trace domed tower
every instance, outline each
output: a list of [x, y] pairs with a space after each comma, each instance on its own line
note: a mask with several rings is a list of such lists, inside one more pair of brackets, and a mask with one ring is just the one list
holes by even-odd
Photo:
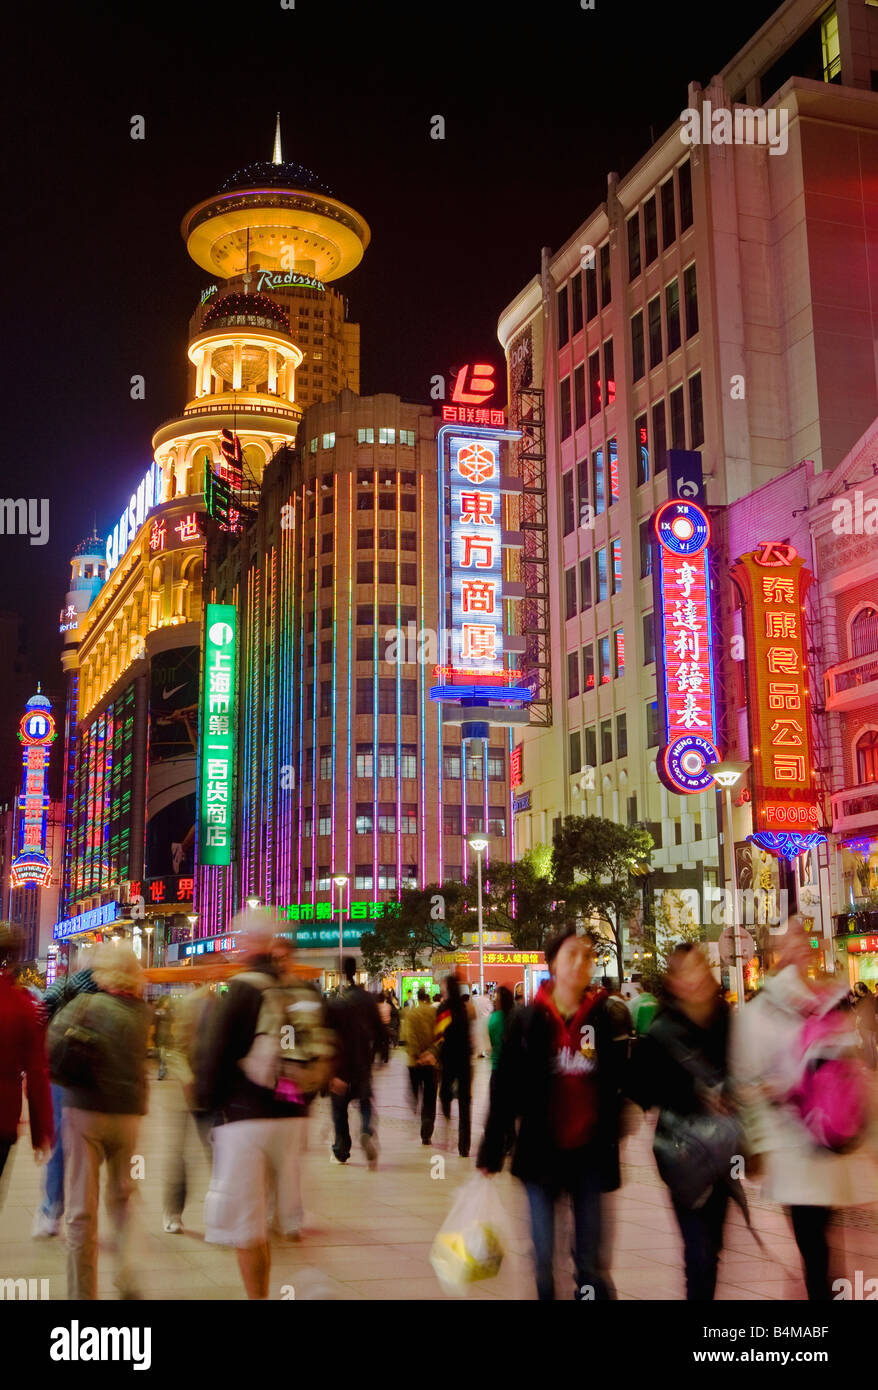
[[310, 170], [282, 159], [279, 116], [272, 161], [252, 165], [230, 176], [215, 195], [198, 204], [185, 215], [181, 229], [191, 258], [212, 277], [190, 322], [189, 363], [189, 399], [180, 418], [167, 422], [154, 435], [153, 448], [164, 475], [163, 499], [200, 491], [206, 459], [221, 476], [238, 476], [245, 496], [258, 490], [266, 462], [280, 445], [294, 443], [304, 407], [332, 397], [345, 387], [359, 390], [359, 327], [347, 321], [344, 296], [327, 287], [358, 265], [370, 240], [369, 226], [354, 210], [334, 196]]

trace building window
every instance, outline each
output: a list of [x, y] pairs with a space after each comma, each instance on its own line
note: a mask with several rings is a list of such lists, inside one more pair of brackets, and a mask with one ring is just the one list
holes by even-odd
[[394, 778], [396, 774], [396, 746], [392, 744], [381, 743], [378, 749], [378, 778]]
[[586, 402], [584, 366], [581, 364], [574, 369], [574, 429], [582, 428], [586, 422]]
[[601, 742], [601, 762], [605, 764], [613, 761], [612, 720], [608, 719], [601, 722], [600, 728]]
[[601, 685], [607, 684], [611, 681], [610, 662], [610, 641], [609, 636], [605, 636], [598, 639], [599, 675]]
[[619, 499], [620, 494], [619, 483], [619, 472], [617, 452], [617, 442], [615, 438], [607, 440], [607, 451], [609, 466], [609, 506], [614, 505]]
[[680, 226], [681, 232], [689, 228], [693, 221], [693, 207], [691, 173], [691, 165], [688, 159], [680, 167], [678, 171], [679, 204], [680, 210]]
[[371, 864], [357, 864], [355, 868], [354, 886], [355, 890], [373, 891], [373, 873]]
[[443, 805], [443, 830], [445, 835], [450, 836], [459, 836], [461, 833], [461, 808], [458, 806], [453, 806]]
[[597, 271], [595, 265], [590, 265], [585, 270], [586, 316], [587, 321], [591, 321], [596, 315], [598, 311], [597, 290]]
[[620, 628], [615, 631], [614, 638], [614, 678], [620, 678], [624, 676], [625, 668], [625, 653], [624, 630]]
[[558, 336], [557, 345], [559, 349], [565, 346], [569, 340], [568, 290], [565, 284], [557, 293], [557, 308]]
[[637, 212], [627, 221], [627, 234], [629, 281], [633, 281], [640, 273], [641, 269], [640, 235], [639, 212]]
[[459, 780], [461, 776], [461, 760], [459, 750], [451, 753], [447, 752], [443, 753], [443, 775], [446, 779], [455, 780]]
[[334, 573], [333, 566], [330, 564], [321, 566], [321, 587], [330, 587], [333, 582], [333, 577]]
[[601, 309], [607, 308], [611, 301], [610, 247], [608, 242], [599, 247], [599, 259], [601, 294]]
[[646, 704], [646, 732], [647, 748], [658, 747], [660, 739], [659, 724], [659, 709], [657, 700]]
[[648, 519], [640, 522], [639, 527], [640, 553], [640, 579], [648, 578], [652, 572], [652, 552], [651, 537], [652, 533], [651, 520]]
[[331, 639], [321, 640], [320, 660], [322, 664], [332, 663], [333, 659], [333, 644]]
[[872, 606], [860, 610], [855, 616], [850, 626], [850, 649], [851, 659], [878, 652], [878, 613]]
[[568, 699], [579, 695], [579, 663], [578, 652], [568, 653], [567, 660], [568, 690]]
[[644, 613], [642, 620], [643, 637], [644, 659], [644, 664], [649, 664], [655, 661], [654, 618], [653, 612]]
[[575, 774], [580, 772], [582, 767], [581, 752], [581, 736], [579, 730], [569, 734], [569, 745], [570, 773]]
[[561, 438], [565, 439], [570, 436], [572, 431], [571, 408], [571, 386], [569, 376], [563, 379], [560, 384], [560, 416]]
[[396, 432], [395, 428], [389, 427], [379, 427], [379, 445], [393, 445], [396, 440]]
[[658, 254], [658, 234], [656, 197], [652, 196], [644, 205], [643, 211], [644, 217], [644, 259], [647, 266], [655, 260]]
[[685, 328], [687, 340], [699, 332], [699, 320], [695, 264], [693, 263], [684, 270], [684, 294], [685, 316]]
[[647, 415], [644, 413], [637, 418], [634, 423], [634, 437], [636, 461], [636, 485], [640, 486], [649, 480], [649, 462], [648, 429]]
[[671, 447], [675, 449], [685, 449], [685, 430], [683, 389], [681, 385], [670, 392]]
[[581, 459], [577, 465], [577, 475], [579, 510], [580, 525], [584, 525], [584, 504], [587, 504], [589, 499], [588, 480], [588, 456]]
[[841, 62], [838, 17], [835, 5], [821, 18], [821, 38], [823, 73], [823, 80], [828, 83], [841, 83]]
[[320, 698], [319, 717], [326, 717], [332, 715], [333, 705], [333, 681], [320, 681]]
[[601, 404], [601, 387], [599, 353], [596, 351], [588, 357], [588, 386], [589, 418], [593, 417], [599, 412]]
[[380, 803], [378, 809], [378, 829], [379, 833], [396, 834], [396, 810], [395, 803], [390, 803]]
[[608, 595], [607, 574], [607, 556], [605, 547], [595, 551], [595, 591], [596, 601], [600, 602], [606, 599]]
[[669, 354], [679, 348], [681, 341], [679, 286], [678, 280], [674, 279], [665, 289], [665, 305], [667, 329], [667, 350]]
[[361, 778], [372, 778], [373, 774], [373, 749], [371, 744], [357, 744], [356, 749], [356, 777]]
[[616, 539], [611, 542], [610, 547], [612, 578], [612, 592], [614, 595], [620, 593], [622, 589], [622, 544], [621, 539]]
[[651, 409], [652, 419], [652, 430], [651, 434], [653, 466], [656, 476], [667, 468], [667, 442], [665, 404], [663, 399], [653, 404]]
[[643, 377], [645, 368], [643, 313], [640, 311], [631, 318], [632, 364], [632, 374], [634, 383]]
[[319, 806], [317, 836], [327, 836], [331, 834], [331, 808], [328, 804]]
[[571, 534], [576, 528], [575, 516], [574, 481], [572, 469], [564, 473], [562, 480], [562, 496], [563, 532], [565, 536]]
[[704, 435], [701, 375], [700, 371], [689, 378], [689, 397], [691, 449], [696, 450], [704, 443]]
[[596, 728], [593, 726], [585, 730], [585, 739], [584, 743], [585, 759], [585, 767], [594, 768], [597, 764], [597, 751]]
[[580, 589], [580, 611], [586, 612], [592, 605], [591, 562], [590, 558], [582, 558], [579, 563]]
[[506, 834], [506, 819], [505, 812], [503, 807], [490, 807], [489, 812], [487, 832], [489, 836], [497, 838], [503, 838]]
[[604, 362], [604, 370], [602, 400], [605, 407], [611, 405], [615, 402], [616, 385], [615, 377], [613, 341], [611, 337], [603, 343]]
[[676, 238], [674, 194], [674, 181], [671, 177], [660, 187], [661, 203], [662, 237], [663, 249], [667, 250]]
[[487, 766], [488, 772], [488, 778], [492, 780], [503, 780], [505, 776], [505, 756], [502, 749], [495, 750], [490, 748]]
[[309, 452], [314, 455], [317, 452], [318, 442], [317, 436], [310, 440], [309, 447]]
[[400, 776], [402, 780], [411, 780], [416, 778], [417, 774], [417, 749], [416, 745], [401, 745], [400, 750]]
[[570, 287], [572, 310], [572, 335], [574, 336], [583, 329], [583, 312], [581, 274], [578, 273], [571, 278]]
[[582, 686], [583, 694], [595, 688], [595, 674], [594, 653], [593, 644], [591, 642], [582, 648]]
[[374, 639], [371, 637], [357, 637], [356, 642], [356, 661], [372, 661], [374, 657]]
[[592, 454], [592, 497], [595, 514], [602, 514], [606, 507], [606, 486], [604, 460], [604, 450], [600, 447]]
[[[412, 430], [399, 430], [399, 444], [407, 447], [414, 447], [415, 443], [415, 432]], [[413, 478], [411, 482], [415, 482]]]
[[356, 714], [368, 714], [372, 712], [373, 704], [373, 682], [371, 678], [358, 678], [356, 682]]
[[372, 834], [373, 830], [373, 813], [372, 802], [356, 803], [355, 834]]
[[878, 782], [878, 731], [870, 730], [859, 738], [856, 745], [858, 780], [859, 785]]
[[570, 619], [576, 616], [577, 611], [576, 592], [576, 571], [574, 566], [565, 571], [566, 618]]
[[396, 580], [396, 567], [394, 561], [380, 561], [377, 567], [378, 571], [378, 582], [381, 584], [394, 585]]
[[651, 369], [659, 365], [663, 355], [662, 348], [661, 301], [658, 295], [649, 301], [647, 308], [648, 314], [649, 364]]
[[620, 758], [627, 756], [627, 721], [626, 714], [623, 713], [616, 716], [616, 739], [617, 757]]
[[357, 444], [365, 443], [374, 444], [374, 428], [370, 427], [358, 428], [357, 435]]
[[[331, 553], [333, 549], [333, 537], [332, 532], [327, 532], [322, 536], [321, 543], [321, 554]], [[324, 506], [327, 501], [332, 509], [332, 497], [324, 498]]]
[[330, 780], [332, 773], [332, 759], [331, 748], [327, 746], [321, 746], [319, 760], [319, 780]]
[[335, 432], [324, 433], [322, 437], [322, 448], [326, 450], [331, 449], [335, 447], [336, 437]]
[[313, 830], [313, 809], [310, 805], [303, 808], [302, 825], [302, 833], [304, 838], [311, 838]]
[[637, 822], [637, 796], [636, 793], [627, 798], [627, 822], [629, 827], [633, 827]]

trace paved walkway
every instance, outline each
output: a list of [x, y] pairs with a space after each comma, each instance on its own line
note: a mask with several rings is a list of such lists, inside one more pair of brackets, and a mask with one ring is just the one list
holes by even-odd
[[[473, 1161], [458, 1158], [454, 1145], [423, 1147], [407, 1101], [408, 1088], [402, 1051], [375, 1074], [381, 1157], [377, 1171], [369, 1172], [358, 1144], [358, 1120], [353, 1117], [354, 1151], [347, 1167], [329, 1165], [329, 1103], [318, 1101], [309, 1121], [309, 1147], [304, 1166], [306, 1229], [300, 1245], [275, 1245], [270, 1296], [303, 1299], [433, 1300], [444, 1297], [429, 1264], [430, 1246], [458, 1187], [474, 1170]], [[162, 1233], [161, 1187], [162, 1153], [175, 1082], [153, 1080], [142, 1142], [145, 1170], [137, 1210], [137, 1265], [146, 1299], [242, 1299], [235, 1253], [203, 1242], [203, 1199], [208, 1176], [204, 1157], [194, 1154], [192, 1193], [185, 1214], [186, 1232], [175, 1236]], [[681, 1243], [665, 1189], [657, 1177], [650, 1150], [652, 1124], [631, 1111], [632, 1132], [623, 1143], [623, 1187], [608, 1200], [615, 1226], [612, 1272], [621, 1300], [682, 1299]], [[718, 1296], [722, 1300], [804, 1299], [798, 1256], [784, 1213], [753, 1196], [753, 1219], [766, 1248], [761, 1251], [735, 1210], [728, 1220]], [[0, 1278], [49, 1278], [52, 1299], [66, 1296], [65, 1252], [62, 1240], [32, 1241], [29, 1230], [39, 1198], [41, 1172], [34, 1165], [27, 1136], [22, 1137], [9, 1160], [5, 1200], [0, 1213]], [[519, 1184], [506, 1173], [495, 1180], [510, 1219], [508, 1250], [499, 1277], [473, 1287], [473, 1299], [534, 1299], [526, 1209]], [[878, 1278], [878, 1216], [859, 1208], [832, 1229], [840, 1276]], [[489, 1078], [488, 1062], [479, 1061], [475, 1080], [473, 1152], [482, 1129]], [[558, 1295], [573, 1297], [566, 1223], [558, 1221]], [[113, 1298], [111, 1258], [103, 1238], [98, 1287], [101, 1298]], [[440, 1115], [435, 1141], [443, 1141], [445, 1125]]]

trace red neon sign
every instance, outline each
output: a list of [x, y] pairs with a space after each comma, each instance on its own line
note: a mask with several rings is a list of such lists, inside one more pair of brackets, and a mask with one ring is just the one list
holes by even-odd
[[451, 397], [452, 401], [458, 404], [477, 406], [481, 405], [493, 395], [496, 389], [495, 368], [489, 364], [464, 365], [457, 373]]

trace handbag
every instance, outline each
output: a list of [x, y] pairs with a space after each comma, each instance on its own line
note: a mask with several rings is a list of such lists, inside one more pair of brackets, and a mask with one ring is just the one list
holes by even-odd
[[[675, 1199], [684, 1207], [696, 1209], [705, 1203], [717, 1182], [730, 1180], [732, 1159], [741, 1153], [744, 1139], [742, 1126], [736, 1116], [727, 1112], [703, 1109], [684, 1116], [664, 1108], [660, 1113], [654, 1139], [653, 1150], [659, 1173]], [[665, 1040], [666, 1050], [695, 1080], [714, 1090], [720, 1078], [693, 1053]]]

